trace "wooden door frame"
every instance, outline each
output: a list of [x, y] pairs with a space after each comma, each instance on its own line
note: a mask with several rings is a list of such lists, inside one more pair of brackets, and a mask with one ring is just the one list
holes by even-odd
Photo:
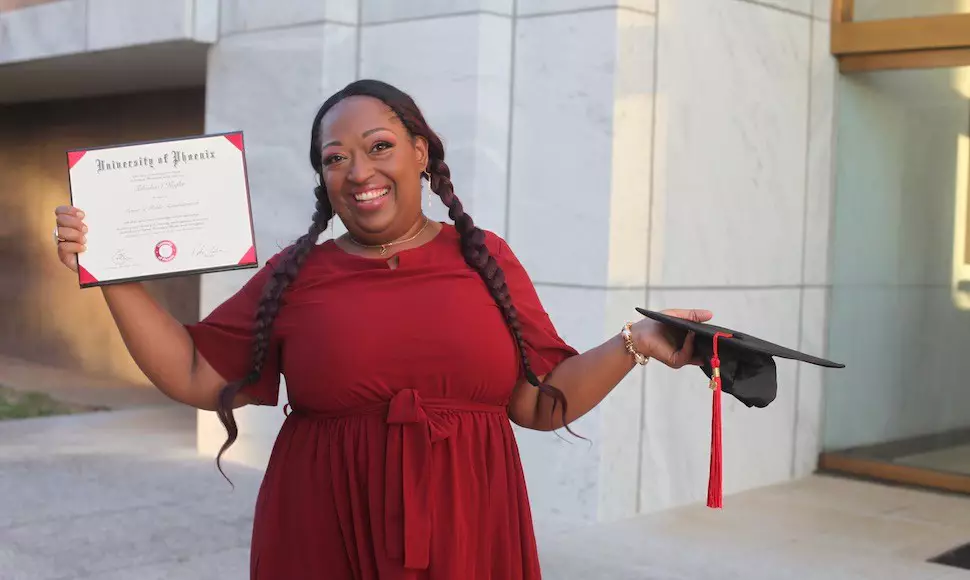
[[970, 65], [970, 13], [864, 21], [854, 21], [854, 0], [832, 0], [830, 51], [837, 60], [840, 72], [845, 73], [898, 69], [913, 69], [964, 66]]
[[880, 443], [820, 453], [818, 467], [819, 473], [834, 473], [858, 476], [862, 478], [970, 495], [970, 473], [929, 468], [909, 461], [904, 458], [953, 447], [960, 447], [970, 444], [970, 427], [925, 435], [892, 440]]

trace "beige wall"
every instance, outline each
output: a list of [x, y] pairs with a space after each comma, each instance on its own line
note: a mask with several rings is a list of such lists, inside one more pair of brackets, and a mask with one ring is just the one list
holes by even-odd
[[[53, 208], [70, 202], [65, 153], [67, 149], [198, 134], [204, 131], [204, 89], [191, 90], [0, 107], [0, 272], [0, 354], [57, 366], [137, 382], [146, 382], [141, 372], [131, 361], [98, 288], [79, 290], [76, 276], [57, 261], [52, 239]], [[150, 283], [148, 288], [182, 321], [198, 318], [199, 277], [189, 277]]]

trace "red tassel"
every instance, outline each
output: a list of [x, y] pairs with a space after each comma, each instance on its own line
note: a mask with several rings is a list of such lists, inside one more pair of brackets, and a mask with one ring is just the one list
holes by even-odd
[[711, 451], [707, 506], [711, 508], [721, 508], [723, 504], [723, 488], [721, 418], [721, 393], [720, 360], [718, 356], [718, 337], [730, 337], [730, 334], [718, 332], [713, 336], [713, 355], [711, 360], [712, 374], [710, 385], [713, 391], [712, 416], [712, 430]]

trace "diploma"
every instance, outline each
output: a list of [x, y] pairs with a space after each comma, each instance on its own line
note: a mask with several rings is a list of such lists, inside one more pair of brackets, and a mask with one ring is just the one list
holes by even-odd
[[81, 288], [117, 283], [258, 267], [242, 132], [234, 132], [96, 148], [67, 151], [71, 203], [85, 212], [87, 249], [78, 256], [78, 275]]

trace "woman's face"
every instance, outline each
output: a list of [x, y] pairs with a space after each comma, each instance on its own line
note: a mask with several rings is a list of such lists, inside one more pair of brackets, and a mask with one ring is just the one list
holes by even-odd
[[322, 177], [333, 209], [354, 238], [365, 243], [383, 243], [403, 236], [416, 224], [421, 215], [421, 175], [428, 163], [427, 142], [422, 138], [411, 139], [403, 124], [389, 107], [379, 100], [369, 97], [356, 96], [343, 99], [322, 118], [320, 130]]

